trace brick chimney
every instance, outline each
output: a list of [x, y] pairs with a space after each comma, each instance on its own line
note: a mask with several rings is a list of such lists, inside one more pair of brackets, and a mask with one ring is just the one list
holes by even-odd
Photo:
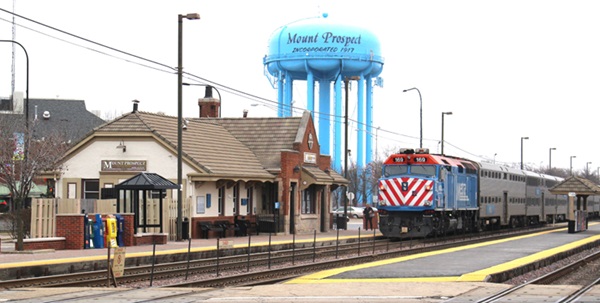
[[199, 118], [207, 117], [211, 117], [216, 118], [220, 117], [220, 99], [214, 98], [212, 95], [212, 86], [206, 86], [205, 93], [205, 97], [198, 99], [199, 111]]

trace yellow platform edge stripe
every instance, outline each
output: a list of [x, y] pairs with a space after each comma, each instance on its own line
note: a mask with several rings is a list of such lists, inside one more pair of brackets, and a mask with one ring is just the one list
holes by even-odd
[[[101, 248], [99, 249], [93, 248], [91, 249], [74, 250], [77, 251], [86, 251], [93, 250], [104, 251], [106, 255], [100, 255], [77, 257], [63, 257], [30, 261], [2, 262], [2, 254], [0, 254], [0, 269], [16, 268], [26, 266], [33, 266], [54, 265], [59, 264], [107, 260], [108, 256], [107, 248]], [[163, 255], [178, 254], [189, 252], [187, 248], [182, 248], [180, 249], [176, 249], [156, 251], [155, 256]], [[318, 242], [353, 239], [358, 238], [358, 236], [342, 236], [338, 237], [317, 238]], [[192, 248], [190, 249], [190, 253], [208, 251], [216, 249], [216, 243], [217, 239], [215, 239], [215, 245], [211, 246]], [[126, 253], [126, 257], [143, 257], [152, 256], [152, 251], [146, 251], [142, 252]], [[250, 247], [263, 246], [267, 246], [270, 242], [262, 240], [259, 242], [251, 243]], [[271, 245], [287, 244], [291, 244], [292, 240], [279, 240], [275, 241], [271, 241]], [[307, 243], [313, 243], [315, 239], [300, 239], [295, 241], [296, 244]], [[247, 238], [243, 238], [246, 239], [245, 244], [236, 244], [232, 246], [235, 248], [244, 248], [248, 247]], [[372, 238], [374, 234], [371, 233], [367, 234], [361, 234], [360, 238], [363, 239]], [[48, 253], [51, 258], [52, 253]], [[381, 235], [378, 231], [377, 235]], [[221, 239], [225, 240], [229, 239]]]
[[440, 282], [457, 281], [466, 282], [482, 282], [486, 280], [490, 274], [500, 272], [518, 267], [528, 263], [542, 259], [551, 255], [571, 249], [597, 240], [600, 236], [594, 236], [528, 256], [481, 270], [455, 277], [428, 277], [406, 278], [388, 278], [356, 279], [338, 279], [328, 278], [345, 272], [401, 262], [435, 255], [448, 253], [506, 242], [533, 237], [540, 235], [558, 232], [564, 232], [567, 228], [557, 229], [558, 230], [547, 231], [526, 235], [491, 241], [459, 247], [395, 258], [351, 266], [327, 270], [307, 275], [285, 282], [287, 284], [331, 283], [349, 283], [362, 281], [365, 282], [400, 282], [415, 281]]

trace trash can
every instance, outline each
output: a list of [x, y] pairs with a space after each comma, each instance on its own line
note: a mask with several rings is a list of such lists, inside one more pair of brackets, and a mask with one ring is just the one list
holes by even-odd
[[336, 214], [336, 225], [338, 230], [347, 230], [347, 222], [348, 220], [346, 216], [343, 215], [345, 214]]
[[183, 240], [187, 240], [190, 238], [189, 235], [189, 219], [186, 217], [184, 217], [182, 223], [182, 238]]
[[575, 233], [575, 221], [573, 220], [569, 220], [568, 223], [568, 233]]

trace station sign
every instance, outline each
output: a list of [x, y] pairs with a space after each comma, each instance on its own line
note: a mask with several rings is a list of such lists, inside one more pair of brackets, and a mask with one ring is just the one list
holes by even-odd
[[133, 171], [146, 171], [147, 164], [147, 160], [101, 160], [101, 171], [126, 171], [124, 172]]

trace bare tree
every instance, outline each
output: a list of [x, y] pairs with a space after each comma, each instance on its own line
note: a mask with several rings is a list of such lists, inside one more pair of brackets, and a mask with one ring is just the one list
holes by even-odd
[[6, 142], [0, 146], [0, 183], [8, 187], [11, 199], [10, 212], [15, 221], [13, 226], [16, 226], [17, 250], [23, 250], [23, 239], [25, 235], [23, 218], [27, 217], [24, 205], [30, 193], [34, 180], [44, 172], [60, 171], [58, 160], [62, 157], [68, 146], [63, 136], [56, 132], [51, 132], [43, 138], [37, 138], [33, 135], [36, 125], [36, 121], [25, 122], [22, 115], [4, 114], [0, 116], [0, 142]]
[[350, 182], [348, 186], [348, 191], [355, 193], [356, 201], [350, 201], [350, 205], [365, 204], [371, 204], [372, 198], [378, 196], [378, 183], [382, 173], [383, 160], [374, 160], [366, 165], [365, 167], [357, 167], [353, 161], [349, 167], [347, 178]]

